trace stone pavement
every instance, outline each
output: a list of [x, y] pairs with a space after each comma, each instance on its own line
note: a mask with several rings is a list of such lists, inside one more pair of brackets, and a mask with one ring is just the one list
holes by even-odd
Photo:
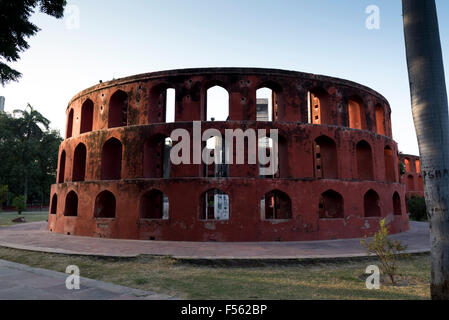
[[[186, 259], [310, 259], [356, 257], [366, 256], [364, 249], [360, 245], [360, 239], [354, 239], [302, 242], [257, 242], [253, 243], [187, 242], [149, 241], [104, 239], [62, 235], [47, 231], [45, 222], [36, 222], [0, 228], [0, 246], [35, 251], [78, 255], [124, 257], [135, 257], [139, 255], [160, 255]], [[390, 236], [391, 238], [399, 240], [408, 245], [408, 253], [415, 253], [430, 252], [430, 246], [429, 227], [428, 223], [410, 222], [410, 231], [404, 233]]]
[[84, 278], [80, 278], [80, 290], [67, 290], [65, 282], [69, 275], [53, 271], [29, 267], [24, 265], [0, 260], [0, 300], [161, 300], [174, 299], [171, 297], [134, 289], [103, 282]]

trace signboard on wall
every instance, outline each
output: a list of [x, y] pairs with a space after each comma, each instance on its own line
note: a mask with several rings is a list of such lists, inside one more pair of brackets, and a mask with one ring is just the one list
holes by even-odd
[[214, 197], [214, 205], [215, 219], [218, 220], [229, 220], [229, 196], [224, 194], [216, 194]]

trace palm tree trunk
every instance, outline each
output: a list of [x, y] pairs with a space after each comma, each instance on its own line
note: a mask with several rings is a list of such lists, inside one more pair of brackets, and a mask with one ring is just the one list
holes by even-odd
[[449, 126], [448, 103], [436, 7], [434, 0], [402, 0], [405, 38], [411, 94], [413, 116], [420, 150], [427, 208], [431, 231], [431, 291], [432, 299], [449, 299]]

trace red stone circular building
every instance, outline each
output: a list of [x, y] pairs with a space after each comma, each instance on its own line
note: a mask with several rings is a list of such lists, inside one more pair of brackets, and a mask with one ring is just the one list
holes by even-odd
[[412, 196], [424, 197], [423, 176], [422, 178], [420, 158], [419, 156], [399, 153], [399, 161], [403, 164], [403, 168], [404, 172], [401, 176], [401, 181], [406, 187], [406, 196], [409, 198], [414, 197]]
[[[298, 241], [361, 237], [377, 230], [379, 219], [386, 217], [393, 233], [407, 231], [409, 226], [405, 206], [405, 186], [400, 183], [397, 144], [392, 140], [389, 104], [383, 96], [364, 86], [341, 79], [290, 71], [249, 68], [208, 68], [176, 70], [144, 74], [99, 84], [81, 92], [72, 99], [67, 109], [67, 135], [59, 150], [58, 182], [52, 188], [48, 229], [63, 234], [112, 238], [154, 240], [215, 241]], [[225, 129], [279, 129], [279, 171], [274, 175], [261, 177], [259, 164], [212, 166], [201, 164], [171, 164], [167, 156], [172, 145], [168, 139], [174, 129], [185, 129], [193, 135], [193, 121], [201, 121], [202, 131], [215, 127], [224, 137]], [[208, 121], [208, 90], [217, 86], [223, 88], [229, 97], [227, 121]], [[168, 123], [167, 90], [175, 91], [174, 122]], [[272, 90], [271, 99], [257, 99], [257, 91], [263, 87]], [[197, 151], [191, 141], [192, 157]], [[259, 144], [259, 148], [266, 148], [267, 144]]]

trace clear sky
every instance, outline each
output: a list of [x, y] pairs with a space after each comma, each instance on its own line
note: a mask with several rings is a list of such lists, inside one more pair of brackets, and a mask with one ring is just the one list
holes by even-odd
[[[190, 0], [134, 0], [130, 1], [106, 0], [69, 0], [69, 4], [79, 7], [79, 28], [73, 28], [73, 14], [62, 21], [37, 13], [31, 18], [42, 30], [29, 41], [30, 49], [23, 53], [20, 62], [11, 65], [23, 73], [23, 79], [0, 89], [0, 95], [6, 96], [6, 111], [25, 107], [28, 102], [51, 120], [53, 128], [59, 129], [64, 135], [66, 106], [71, 98], [79, 91], [103, 81], [140, 73], [187, 67], [266, 67], [300, 71], [339, 77], [361, 83], [383, 94], [391, 104], [394, 137], [402, 152], [416, 154], [418, 150], [411, 112], [405, 53], [400, 0]], [[437, 0], [445, 66], [449, 71], [449, 0]], [[380, 7], [380, 30], [367, 30], [365, 23], [368, 16], [365, 11], [370, 4]]]

